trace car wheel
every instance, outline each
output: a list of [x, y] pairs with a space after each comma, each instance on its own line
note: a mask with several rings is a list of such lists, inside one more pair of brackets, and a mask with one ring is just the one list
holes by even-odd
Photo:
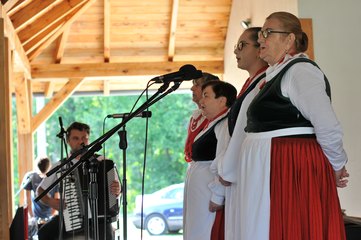
[[169, 230], [169, 233], [172, 234], [178, 234], [180, 230], [181, 229], [176, 229], [178, 230]]
[[162, 216], [158, 214], [153, 214], [148, 217], [147, 217], [145, 226], [146, 228], [146, 229], [150, 235], [158, 235], [165, 234], [167, 231], [167, 224]]

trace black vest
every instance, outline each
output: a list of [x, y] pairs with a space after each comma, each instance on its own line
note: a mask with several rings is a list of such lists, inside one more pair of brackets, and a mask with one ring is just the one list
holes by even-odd
[[217, 125], [228, 116], [226, 114], [226, 116], [222, 118], [219, 120], [192, 144], [192, 160], [195, 161], [207, 161], [214, 160], [216, 156], [217, 139], [214, 130], [215, 126]]
[[[247, 125], [245, 129], [246, 132], [261, 132], [294, 127], [312, 127], [311, 122], [304, 118], [298, 109], [291, 103], [290, 99], [283, 96], [281, 90], [281, 81], [285, 72], [294, 64], [301, 62], [308, 62], [319, 68], [316, 63], [306, 58], [297, 58], [289, 62], [274, 78], [267, 82], [251, 103], [247, 112]], [[324, 78], [326, 85], [326, 92], [329, 97], [331, 96], [329, 83], [325, 75]]]
[[263, 74], [253, 81], [252, 83], [243, 94], [236, 99], [229, 112], [228, 117], [228, 128], [230, 136], [232, 136], [236, 123], [239, 113], [240, 109], [242, 105], [243, 101], [248, 94], [252, 91], [259, 82], [259, 81], [265, 77], [265, 73], [263, 73]]

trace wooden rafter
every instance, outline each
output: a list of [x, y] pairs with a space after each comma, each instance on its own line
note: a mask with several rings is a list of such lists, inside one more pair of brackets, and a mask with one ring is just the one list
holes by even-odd
[[40, 16], [47, 12], [58, 0], [44, 0], [40, 1], [33, 1], [12, 15], [12, 20], [14, 27], [15, 28], [17, 32], [24, 28], [27, 24], [28, 25], [36, 20]]
[[46, 85], [45, 87], [44, 96], [48, 98], [52, 96], [54, 91], [55, 83], [54, 81], [49, 81]]
[[108, 80], [104, 80], [103, 83], [103, 95], [105, 96], [109, 96], [110, 94], [110, 81]]
[[30, 76], [30, 65], [29, 60], [26, 55], [21, 43], [14, 29], [10, 19], [7, 15], [2, 5], [0, 5], [0, 18], [4, 19], [4, 23], [5, 27], [4, 29], [5, 33], [9, 40], [9, 44], [11, 48], [12, 49], [16, 51], [16, 55], [21, 61], [21, 63], [22, 69], [27, 76]]
[[109, 62], [110, 60], [110, 4], [109, 0], [104, 0], [104, 62]]
[[16, 12], [27, 5], [28, 3], [34, 1], [32, 0], [18, 0], [15, 5], [10, 8], [7, 12], [9, 15], [10, 16], [12, 16], [12, 14], [16, 13]]
[[42, 15], [34, 22], [28, 25], [26, 28], [19, 31], [18, 34], [21, 41], [24, 44], [31, 40], [46, 30], [53, 25], [58, 25], [62, 24], [63, 17], [68, 15], [68, 14], [72, 13], [74, 8], [86, 2], [86, 0], [70, 0], [68, 1], [63, 1], [46, 14]]
[[173, 2], [171, 14], [171, 20], [169, 37], [168, 56], [168, 60], [172, 62], [175, 54], [175, 39], [177, 23], [178, 13], [179, 4], [179, 0], [173, 0]]
[[57, 43], [56, 41], [55, 56], [55, 63], [61, 63], [62, 58], [64, 53], [66, 42], [67, 41], [70, 29], [70, 25], [69, 25], [58, 38]]
[[31, 115], [29, 105], [30, 107], [30, 100], [31, 96], [29, 96], [28, 87], [28, 82], [24, 75], [21, 74], [17, 74], [14, 78], [14, 82], [16, 82], [15, 91], [16, 101], [18, 126], [18, 132], [22, 134], [30, 133], [31, 131]]
[[67, 17], [70, 17], [58, 30], [56, 33], [51, 35], [43, 44], [33, 51], [28, 55], [29, 60], [31, 61], [37, 56], [47, 47], [59, 36], [63, 33], [63, 31], [69, 27], [77, 18], [80, 15], [92, 4], [93, 4], [95, 0], [90, 0], [83, 5], [79, 6], [79, 10], [73, 15]]
[[63, 102], [65, 102], [80, 85], [83, 81], [85, 79], [79, 78], [75, 78], [77, 79], [70, 79], [63, 87], [60, 91], [56, 93], [53, 97], [44, 107], [39, 113], [32, 118], [32, 132], [34, 133], [40, 125], [44, 122], [61, 106]]
[[4, 5], [5, 12], [7, 12], [16, 5], [19, 0], [8, 0]]
[[41, 46], [46, 42], [56, 33], [61, 29], [61, 33], [63, 31], [61, 27], [65, 24], [63, 23], [60, 25], [52, 25], [52, 26], [48, 28], [46, 32], [43, 32], [36, 37], [34, 38], [30, 41], [23, 45], [25, 51], [27, 55], [27, 56], [31, 56], [31, 54], [29, 54]]
[[79, 78], [90, 77], [115, 76], [135, 76], [158, 75], [178, 71], [180, 67], [186, 64], [193, 64], [197, 69], [201, 69], [203, 71], [211, 72], [217, 74], [223, 73], [223, 61], [201, 61], [197, 62], [155, 62], [133, 63], [105, 63], [83, 64], [36, 64], [32, 65], [32, 76], [35, 78], [54, 78], [81, 77]]

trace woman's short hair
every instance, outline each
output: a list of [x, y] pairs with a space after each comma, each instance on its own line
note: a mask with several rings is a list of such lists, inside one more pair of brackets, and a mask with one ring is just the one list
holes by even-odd
[[231, 84], [227, 82], [221, 81], [211, 81], [204, 83], [202, 86], [202, 92], [206, 87], [210, 86], [215, 94], [215, 98], [222, 97], [220, 96], [226, 97], [227, 100], [226, 105], [227, 107], [231, 107], [235, 101], [236, 99], [237, 91], [235, 87]]

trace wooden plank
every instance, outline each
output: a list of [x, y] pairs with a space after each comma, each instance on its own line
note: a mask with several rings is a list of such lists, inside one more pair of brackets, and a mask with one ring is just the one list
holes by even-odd
[[168, 47], [168, 59], [169, 61], [173, 61], [173, 59], [175, 52], [175, 42], [177, 23], [178, 14], [179, 4], [179, 0], [173, 0], [171, 16], [171, 20], [169, 36]]
[[54, 7], [55, 3], [59, 1], [57, 0], [44, 0], [40, 1], [33, 1], [28, 4], [24, 7], [12, 15], [11, 19], [13, 23], [14, 28], [18, 31], [24, 27], [24, 26], [29, 24], [32, 22], [36, 21], [38, 17], [44, 14], [48, 11], [50, 7]]
[[70, 28], [71, 25], [68, 26], [68, 27], [64, 29], [63, 33], [58, 37], [58, 41], [56, 42], [55, 53], [55, 63], [61, 63], [61, 61], [63, 57], [65, 49], [66, 42], [68, 39]]
[[0, 124], [0, 137], [2, 140], [0, 146], [0, 202], [0, 239], [9, 239], [9, 228], [12, 217], [12, 196], [13, 198], [12, 189], [12, 170], [11, 166], [12, 160], [12, 137], [11, 104], [10, 74], [11, 66], [9, 43], [5, 36], [5, 23], [3, 18], [0, 18]]
[[[64, 24], [63, 22], [62, 24], [58, 25], [52, 25], [45, 31], [41, 33], [34, 38], [27, 42], [23, 45], [25, 51], [28, 56], [29, 56], [31, 52], [33, 52], [37, 48], [43, 44], [53, 35], [59, 31], [60, 28], [61, 30]], [[29, 60], [31, 60], [30, 57]]]
[[62, 24], [61, 19], [71, 13], [73, 9], [80, 5], [84, 4], [88, 0], [70, 0], [68, 1], [63, 1], [59, 4], [58, 4], [56, 8], [52, 8], [48, 13], [43, 15], [38, 18], [36, 22], [26, 25], [26, 27], [18, 32], [19, 37], [21, 42], [24, 44], [34, 38], [41, 33], [47, 30], [50, 26], [54, 25], [58, 25]]
[[69, 98], [76, 89], [80, 86], [84, 79], [82, 78], [78, 78], [74, 79], [74, 78], [68, 81], [60, 91], [56, 93], [53, 97], [44, 107], [39, 113], [32, 118], [32, 130], [31, 128], [32, 133], [34, 133], [40, 125], [48, 119], [62, 104], [64, 102]]
[[18, 0], [16, 4], [9, 10], [7, 12], [9, 17], [11, 17], [14, 13], [18, 11], [24, 7], [29, 3], [33, 1], [34, 0]]
[[141, 62], [133, 63], [104, 63], [82, 64], [36, 64], [32, 65], [32, 76], [35, 78], [64, 78], [68, 77], [73, 78], [95, 77], [108, 76], [135, 76], [158, 75], [178, 71], [180, 67], [186, 64], [193, 64], [196, 68], [217, 74], [223, 73], [223, 61], [202, 61], [198, 62], [194, 61], [188, 62], [149, 62], [139, 63]]
[[54, 81], [50, 81], [47, 83], [46, 84], [44, 92], [44, 96], [47, 98], [53, 97], [52, 96], [54, 92], [54, 89], [55, 85]]
[[21, 66], [26, 75], [26, 76], [30, 77], [30, 64], [20, 41], [13, 27], [12, 23], [10, 19], [7, 15], [4, 8], [0, 4], [0, 18], [4, 18], [5, 30], [4, 28], [5, 35], [9, 40], [11, 48], [12, 49], [16, 51], [16, 55], [21, 61]]
[[104, 30], [104, 34], [103, 32], [104, 38], [104, 62], [109, 62], [110, 60], [110, 3], [109, 1], [111, 0], [104, 0], [104, 16], [103, 14], [104, 20], [104, 26], [103, 24]]
[[[18, 132], [17, 139], [18, 137], [18, 172], [19, 180], [20, 182], [23, 178], [26, 172], [35, 169], [34, 166], [34, 157], [33, 138], [33, 134], [31, 133], [24, 133], [22, 134]], [[20, 205], [23, 205], [24, 201], [22, 192], [21, 191], [19, 199]], [[21, 182], [18, 183], [21, 184]]]
[[110, 91], [111, 87], [110, 82], [109, 80], [104, 80], [103, 83], [103, 94], [104, 96], [108, 96], [110, 95]]
[[20, 83], [15, 87], [16, 104], [17, 114], [17, 121], [18, 133], [22, 134], [26, 133], [30, 133], [31, 129], [31, 113], [29, 110], [29, 104], [28, 85], [28, 81], [22, 76], [17, 75], [17, 77], [22, 79], [15, 80]]
[[64, 29], [68, 28], [72, 23], [72, 22], [76, 20], [78, 16], [82, 14], [90, 5], [94, 3], [95, 0], [88, 0], [84, 5], [80, 5], [79, 7], [80, 9], [73, 15], [70, 18], [66, 23], [62, 25], [56, 33], [52, 35], [40, 46], [35, 50], [28, 55], [30, 61], [34, 59], [36, 57], [47, 47], [64, 31]]
[[11, 8], [15, 6], [19, 0], [8, 0], [5, 4], [4, 6], [5, 12], [8, 12]]

